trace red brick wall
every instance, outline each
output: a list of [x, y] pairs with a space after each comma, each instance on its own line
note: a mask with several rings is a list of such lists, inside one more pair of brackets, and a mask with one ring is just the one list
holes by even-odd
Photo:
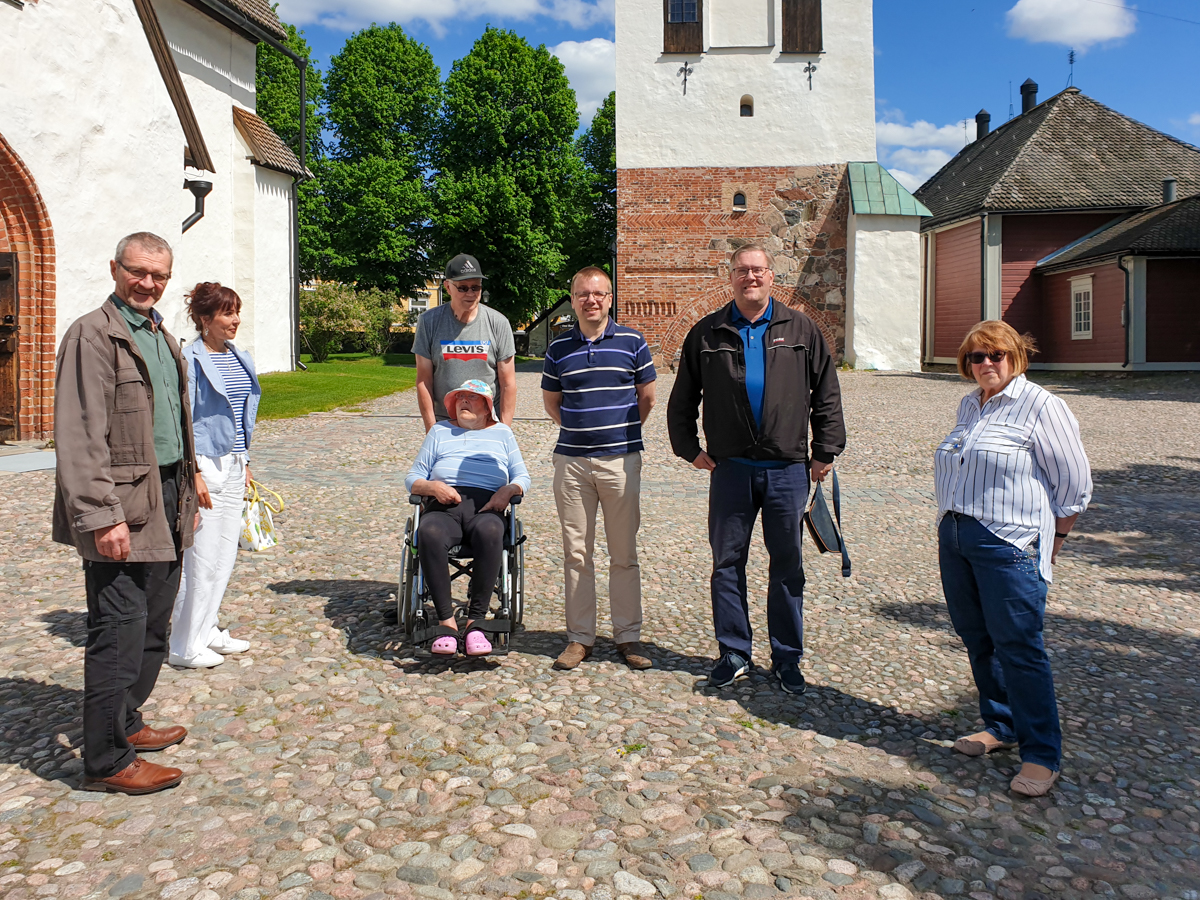
[[4, 137], [0, 135], [0, 247], [0, 251], [18, 253], [20, 310], [19, 317], [20, 395], [19, 438], [52, 437], [55, 351], [55, 248], [52, 227], [45, 206], [32, 175]]
[[1200, 362], [1200, 259], [1179, 259], [1159, 260], [1151, 259], [1147, 261], [1146, 282], [1146, 357], [1148, 362]]
[[1042, 308], [1039, 277], [1032, 274], [1036, 262], [1115, 218], [1109, 213], [1080, 214], [1005, 215], [1002, 222], [1002, 271], [1001, 298], [1002, 318], [1021, 333], [1029, 332], [1037, 336], [1042, 328]]
[[[669, 364], [676, 359], [684, 337], [695, 322], [731, 300], [728, 260], [733, 248], [752, 241], [764, 244], [776, 255], [776, 298], [808, 314], [817, 322], [838, 359], [843, 357], [845, 340], [846, 233], [850, 205], [844, 165], [804, 167], [618, 169], [618, 305], [620, 322], [643, 331], [657, 358]], [[746, 211], [734, 211], [732, 199], [739, 192], [746, 196]]]
[[941, 358], [955, 358], [963, 340], [971, 327], [980, 321], [981, 307], [981, 223], [976, 220], [934, 234], [934, 356]]
[[[1043, 310], [1041, 331], [1036, 334], [1040, 351], [1031, 361], [1042, 363], [1122, 363], [1125, 358], [1126, 331], [1121, 322], [1121, 313], [1124, 303], [1125, 275], [1115, 262], [1078, 270], [1042, 276], [1041, 294]], [[1073, 340], [1071, 336], [1073, 305], [1071, 293], [1071, 278], [1089, 274], [1093, 275], [1092, 339]]]

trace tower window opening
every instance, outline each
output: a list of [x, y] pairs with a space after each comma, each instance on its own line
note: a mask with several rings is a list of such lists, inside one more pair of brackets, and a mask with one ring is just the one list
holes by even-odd
[[669, 12], [668, 19], [669, 23], [694, 23], [698, 21], [698, 0], [669, 0]]
[[744, 95], [740, 101], [740, 117], [753, 117], [754, 113], [754, 101], [752, 95]]
[[741, 192], [734, 193], [733, 202], [733, 209], [736, 211], [745, 211], [747, 208], [746, 195]]

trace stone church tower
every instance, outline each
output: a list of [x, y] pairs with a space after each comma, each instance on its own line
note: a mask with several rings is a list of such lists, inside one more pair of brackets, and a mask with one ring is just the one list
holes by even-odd
[[872, 3], [863, 0], [616, 0], [618, 223], [618, 309], [621, 322], [643, 330], [661, 362], [672, 365], [690, 325], [729, 301], [728, 254], [741, 243], [761, 241], [776, 253], [776, 298], [805, 312], [819, 324], [837, 357], [868, 368], [920, 369], [920, 216], [929, 213], [875, 161]]

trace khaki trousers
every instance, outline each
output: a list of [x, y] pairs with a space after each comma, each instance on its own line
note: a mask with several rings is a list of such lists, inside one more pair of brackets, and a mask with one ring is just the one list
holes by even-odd
[[563, 534], [567, 638], [590, 647], [595, 642], [597, 615], [594, 558], [597, 506], [603, 510], [605, 535], [610, 559], [609, 580], [610, 607], [614, 641], [619, 644], [640, 640], [642, 616], [640, 570], [637, 554], [636, 537], [640, 522], [640, 480], [642, 461], [641, 451], [627, 454], [595, 457], [577, 457], [555, 454], [553, 486]]

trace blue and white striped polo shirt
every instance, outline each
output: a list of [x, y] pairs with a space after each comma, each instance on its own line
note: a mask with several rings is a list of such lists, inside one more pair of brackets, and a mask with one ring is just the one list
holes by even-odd
[[577, 326], [550, 344], [546, 351], [542, 383], [543, 390], [562, 393], [561, 417], [562, 423], [555, 453], [570, 456], [608, 456], [643, 450], [636, 386], [654, 381], [656, 373], [644, 335], [634, 329], [618, 325], [609, 319], [603, 334], [593, 342], [586, 341]]

